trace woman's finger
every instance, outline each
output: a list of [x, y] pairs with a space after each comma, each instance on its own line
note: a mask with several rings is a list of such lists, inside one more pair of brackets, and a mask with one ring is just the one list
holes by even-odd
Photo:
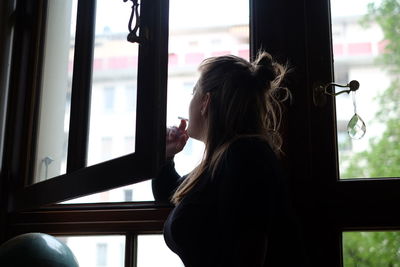
[[173, 140], [177, 137], [178, 133], [178, 129], [175, 125], [174, 127], [171, 127], [167, 128], [167, 139], [169, 140]]
[[187, 123], [186, 120], [182, 119], [181, 120], [180, 124], [178, 128], [181, 132], [185, 132], [186, 130]]
[[176, 148], [178, 151], [178, 152], [182, 150], [186, 144], [187, 141], [186, 134], [182, 134], [179, 138], [178, 142], [177, 143]]

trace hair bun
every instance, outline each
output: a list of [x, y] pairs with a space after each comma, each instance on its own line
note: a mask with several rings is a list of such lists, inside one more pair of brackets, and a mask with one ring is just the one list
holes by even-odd
[[273, 81], [275, 78], [276, 77], [274, 69], [272, 66], [273, 65], [257, 65], [256, 68], [255, 73], [255, 77], [258, 79], [268, 81]]
[[257, 80], [257, 83], [263, 86], [264, 86], [269, 82], [275, 80], [276, 76], [275, 69], [273, 65], [273, 61], [272, 57], [269, 53], [265, 52], [260, 52], [257, 56], [254, 62], [253, 61], [254, 71], [254, 75]]
[[266, 52], [262, 52], [258, 54], [256, 59], [253, 63], [254, 69], [254, 78], [256, 79], [256, 83], [258, 88], [267, 88], [270, 86], [267, 86], [270, 82], [276, 79], [276, 75], [275, 70], [273, 63], [272, 56]]

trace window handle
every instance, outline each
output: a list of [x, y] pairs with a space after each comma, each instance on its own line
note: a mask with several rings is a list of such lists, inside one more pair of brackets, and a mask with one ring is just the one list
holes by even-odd
[[[328, 83], [328, 84], [324, 86], [324, 93], [332, 96], [336, 96], [341, 94], [344, 93], [351, 93], [349, 92], [358, 90], [360, 85], [358, 81], [357, 80], [353, 80], [348, 83], [349, 84], [343, 85], [342, 85], [334, 83]], [[330, 92], [329, 93], [328, 88], [336, 86], [344, 88], [350, 88], [347, 90], [343, 90], [336, 93]]]
[[[325, 106], [326, 102], [326, 95], [332, 96], [336, 96], [345, 93], [349, 94], [350, 92], [354, 92], [358, 90], [360, 86], [360, 84], [357, 80], [353, 80], [348, 83], [349, 84], [343, 85], [332, 82], [323, 85], [319, 84], [316, 86], [314, 86], [313, 95], [314, 104], [318, 107], [322, 107]], [[343, 88], [349, 88], [348, 90], [344, 90], [337, 92], [336, 91], [330, 89], [335, 87], [335, 86]]]

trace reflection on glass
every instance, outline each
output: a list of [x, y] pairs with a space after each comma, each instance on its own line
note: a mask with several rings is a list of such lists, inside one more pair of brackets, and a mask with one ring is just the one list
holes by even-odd
[[69, 247], [77, 259], [79, 266], [113, 267], [124, 267], [125, 251], [125, 236], [58, 236], [57, 238]]
[[[235, 6], [228, 0], [213, 1], [209, 0], [204, 1], [186, 0], [170, 0], [169, 63], [167, 117], [167, 124], [170, 126], [179, 124], [178, 116], [188, 117], [188, 108], [192, 95], [192, 91], [198, 77], [197, 68], [203, 59], [214, 56], [233, 54], [249, 59], [249, 4], [248, 0], [235, 1]], [[120, 58], [131, 58], [132, 44], [126, 42], [126, 20], [129, 16], [130, 9], [124, 5], [124, 11], [108, 14], [108, 19], [98, 20], [107, 9], [102, 8], [103, 1], [99, 1], [97, 21], [105, 25], [108, 20], [111, 26], [119, 17], [124, 19], [122, 30], [123, 34], [115, 35], [106, 42], [99, 36], [97, 40], [99, 43], [97, 55], [95, 49], [94, 82], [93, 88], [89, 160], [91, 164], [109, 159], [132, 151], [135, 136], [128, 136], [134, 126], [128, 124], [135, 121], [136, 86], [132, 78], [135, 73], [128, 69], [111, 69], [106, 74], [104, 64], [110, 64], [110, 59], [105, 57], [117, 53]], [[152, 193], [150, 180], [137, 184], [128, 186], [70, 201], [67, 203], [94, 202], [143, 201], [154, 200]], [[202, 143], [193, 139], [189, 139], [185, 149], [175, 157], [177, 171], [182, 175], [187, 174], [200, 162], [204, 147]], [[132, 61], [127, 60], [118, 62], [114, 60], [114, 66], [131, 65]], [[222, 20], [220, 11], [229, 7], [229, 11]], [[105, 50], [108, 54], [99, 52], [110, 43], [113, 49]], [[116, 73], [124, 73], [129, 75], [117, 79]], [[111, 27], [99, 27], [99, 31], [104, 28], [111, 34]], [[96, 64], [104, 66], [96, 71]], [[131, 193], [124, 193], [128, 190], [132, 191], [131, 197], [127, 197]], [[128, 132], [123, 132], [126, 127], [130, 128]], [[126, 125], [114, 124], [122, 122]], [[203, 18], [207, 13], [207, 20]], [[120, 5], [116, 3], [116, 9]], [[103, 79], [101, 75], [106, 75]]]
[[138, 235], [137, 260], [137, 267], [151, 267], [155, 266], [172, 267], [182, 267], [184, 266], [179, 257], [170, 250], [166, 245], [164, 239], [162, 235]]
[[[398, 76], [400, 66], [390, 63], [386, 58], [399, 57], [397, 53], [392, 53], [387, 43], [395, 42], [399, 43], [398, 39], [393, 39], [387, 31], [400, 26], [400, 20], [395, 19], [396, 14], [391, 14], [391, 9], [383, 10], [385, 18], [372, 15], [381, 13], [372, 11], [373, 5], [377, 10], [386, 3], [391, 2], [400, 7], [400, 2], [389, 0], [376, 1], [370, 0], [356, 1], [351, 4], [344, 0], [331, 0], [331, 7], [335, 82], [345, 84], [352, 80], [360, 81], [360, 88], [357, 92], [357, 113], [365, 122], [367, 129], [365, 135], [359, 140], [350, 138], [347, 134], [348, 129], [345, 127], [354, 115], [352, 95], [343, 94], [336, 97], [337, 134], [338, 138], [340, 178], [398, 177], [400, 173], [398, 147], [400, 134], [398, 124], [399, 111], [396, 107], [398, 103], [398, 91], [400, 86], [396, 86], [394, 77]], [[363, 124], [354, 118], [351, 122], [353, 126], [359, 126], [362, 131]], [[390, 19], [393, 22], [388, 29], [384, 27]]]
[[122, 1], [117, 2], [104, 0], [97, 0], [95, 41], [93, 65], [92, 94], [91, 101], [90, 122], [88, 156], [88, 166], [122, 156], [134, 152], [135, 147], [136, 109], [137, 69], [138, 57], [138, 45], [127, 42], [126, 37], [128, 30], [127, 25], [130, 15], [131, 7]]
[[75, 39], [75, 28], [76, 22], [77, 0], [62, 1], [50, 0], [47, 5], [47, 22], [45, 27], [46, 35], [44, 48], [43, 71], [38, 123], [38, 131], [36, 149], [36, 155], [34, 173], [34, 182], [38, 182], [66, 173], [66, 162], [68, 142], [69, 121], [73, 62]]
[[355, 267], [390, 266], [400, 266], [400, 232], [386, 232], [347, 232], [343, 233], [343, 259], [344, 267]]

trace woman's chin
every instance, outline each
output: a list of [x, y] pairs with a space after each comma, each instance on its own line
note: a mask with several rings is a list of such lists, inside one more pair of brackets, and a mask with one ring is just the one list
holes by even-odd
[[191, 131], [190, 130], [189, 128], [187, 131], [187, 133], [189, 137], [198, 141], [199, 141], [203, 142], [202, 138], [198, 137], [200, 136], [195, 134]]
[[190, 139], [191, 138], [197, 140], [198, 140], [198, 137], [195, 135], [194, 135], [188, 128], [187, 133]]

